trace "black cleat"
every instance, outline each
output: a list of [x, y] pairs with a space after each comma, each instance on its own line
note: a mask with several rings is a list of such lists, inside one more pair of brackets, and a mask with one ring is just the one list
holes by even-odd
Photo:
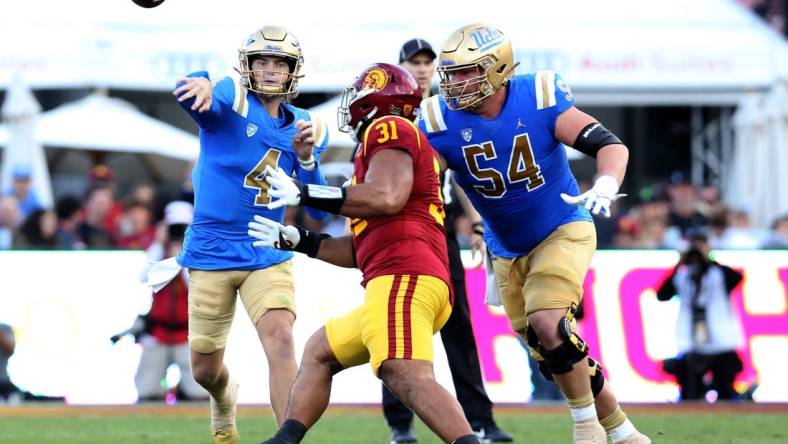
[[259, 444], [287, 444], [286, 442], [274, 437], [262, 442], [262, 443]]
[[474, 431], [481, 441], [485, 443], [510, 442], [513, 442], [513, 437], [509, 434], [503, 431], [494, 424], [487, 427], [482, 427], [479, 429]]
[[412, 426], [407, 428], [392, 428], [392, 431], [390, 444], [409, 443], [416, 443], [418, 440], [413, 431]]

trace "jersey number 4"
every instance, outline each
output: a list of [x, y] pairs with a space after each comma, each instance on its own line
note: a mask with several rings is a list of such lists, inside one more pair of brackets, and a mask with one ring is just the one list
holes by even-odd
[[[485, 161], [491, 161], [499, 157], [491, 140], [479, 144], [464, 146], [463, 152], [470, 174], [480, 181], [486, 181], [487, 185], [475, 185], [474, 189], [481, 194], [490, 198], [498, 198], [504, 195], [506, 191], [506, 182], [501, 171], [491, 168], [481, 168], [477, 159], [480, 155]], [[514, 136], [513, 147], [508, 167], [508, 181], [511, 185], [525, 180], [527, 190], [532, 191], [542, 186], [545, 182], [540, 166], [535, 162], [533, 151], [528, 134], [524, 133]]]
[[265, 154], [253, 169], [245, 176], [244, 183], [244, 187], [258, 190], [255, 200], [254, 205], [259, 206], [267, 205], [271, 200], [267, 193], [270, 186], [265, 180], [265, 168], [270, 165], [272, 168], [276, 169], [281, 155], [281, 151], [271, 148]]

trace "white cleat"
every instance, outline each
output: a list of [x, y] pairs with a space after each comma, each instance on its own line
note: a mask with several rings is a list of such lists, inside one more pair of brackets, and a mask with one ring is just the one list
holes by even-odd
[[636, 430], [628, 436], [620, 440], [614, 440], [612, 444], [651, 444], [652, 442], [648, 437], [642, 434]]
[[607, 434], [596, 418], [593, 419], [574, 423], [573, 437], [575, 444], [608, 444]]

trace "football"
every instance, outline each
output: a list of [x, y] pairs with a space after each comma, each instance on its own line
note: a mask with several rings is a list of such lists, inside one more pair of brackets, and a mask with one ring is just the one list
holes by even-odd
[[156, 7], [160, 5], [165, 1], [163, 0], [132, 0], [135, 4], [141, 7], [146, 8], [152, 8]]

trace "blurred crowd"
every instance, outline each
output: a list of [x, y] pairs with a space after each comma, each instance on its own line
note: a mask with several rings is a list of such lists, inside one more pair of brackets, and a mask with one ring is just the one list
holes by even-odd
[[[32, 191], [29, 174], [23, 171], [14, 172], [13, 186], [0, 195], [0, 250], [146, 249], [164, 236], [162, 220], [165, 206], [175, 200], [193, 202], [193, 193], [190, 181], [186, 180], [177, 196], [161, 196], [153, 184], [140, 182], [119, 196], [111, 169], [103, 165], [96, 165], [86, 177], [87, 191], [81, 196], [68, 195], [58, 198], [53, 208], [43, 208]], [[681, 249], [688, 230], [706, 229], [712, 249], [759, 249], [788, 248], [788, 213], [774, 220], [767, 229], [752, 226], [749, 207], [730, 208], [722, 202], [719, 188], [710, 186], [698, 187], [688, 182], [686, 175], [676, 172], [667, 183], [657, 183], [639, 190], [636, 194], [614, 204], [631, 206], [614, 208], [612, 219], [595, 218], [599, 248], [628, 249]], [[305, 225], [310, 229], [341, 235], [347, 231], [345, 217], [331, 217], [323, 221], [311, 220], [300, 208], [290, 207], [285, 222]], [[472, 229], [468, 219], [460, 215], [456, 218], [455, 227], [461, 248], [469, 248]], [[581, 189], [587, 189], [590, 184], [581, 182]]]
[[146, 250], [164, 235], [164, 225], [157, 223], [164, 218], [164, 208], [170, 201], [179, 200], [194, 201], [190, 182], [185, 182], [179, 196], [160, 196], [155, 185], [148, 183], [135, 184], [127, 194], [119, 196], [113, 173], [107, 166], [99, 164], [93, 168], [86, 179], [86, 191], [83, 196], [67, 195], [57, 198], [53, 208], [45, 208], [33, 193], [29, 174], [25, 171], [14, 171], [12, 188], [5, 190], [0, 197], [0, 250], [15, 249], [25, 250], [134, 249]]
[[[628, 199], [632, 205], [629, 209], [619, 208], [613, 211], [614, 217], [610, 219], [596, 219], [599, 248], [634, 249], [684, 249], [688, 232], [702, 230], [707, 233], [711, 247], [715, 249], [773, 249], [788, 248], [788, 214], [780, 216], [766, 228], [754, 227], [750, 218], [751, 209], [747, 207], [729, 207], [722, 202], [719, 188], [711, 186], [693, 186], [681, 172], [672, 174], [671, 182], [654, 184], [640, 190]], [[625, 200], [616, 202], [622, 204]]]

